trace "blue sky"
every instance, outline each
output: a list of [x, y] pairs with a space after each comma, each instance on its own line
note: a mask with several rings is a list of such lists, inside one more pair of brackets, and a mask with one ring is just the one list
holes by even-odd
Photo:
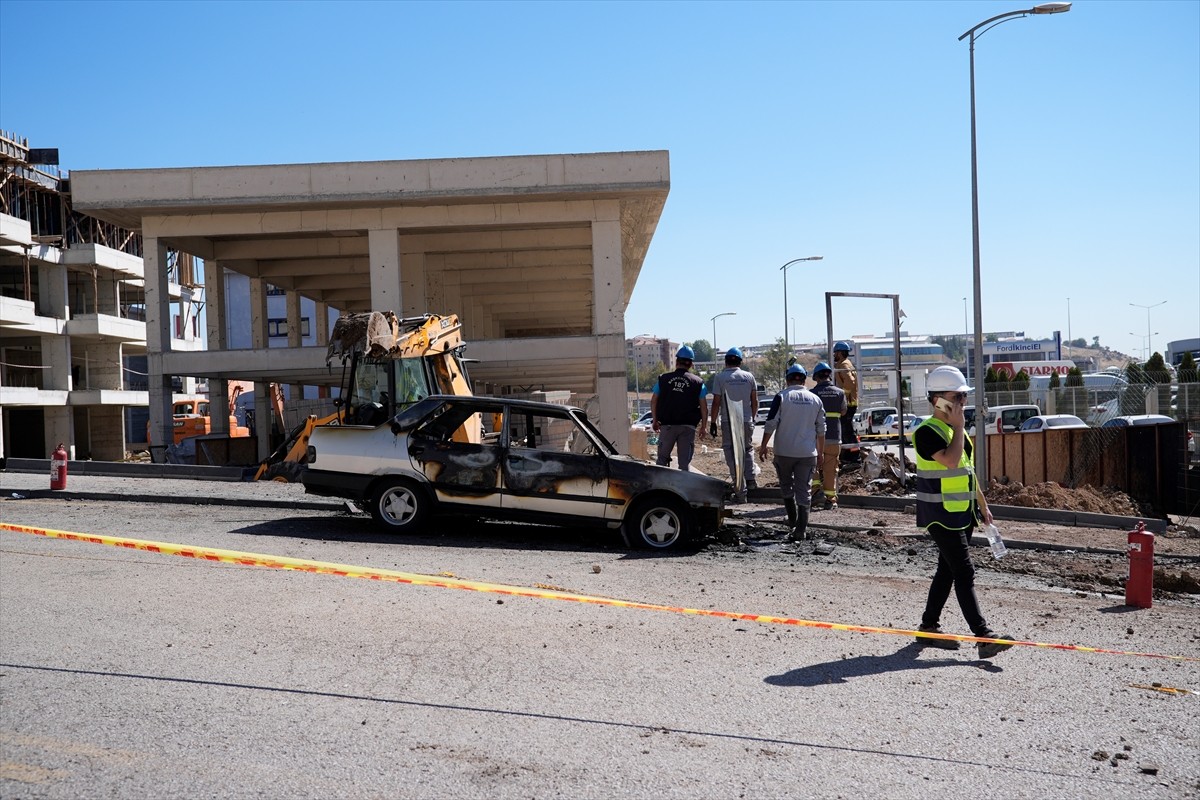
[[[627, 313], [626, 334], [650, 333], [678, 340], [711, 339], [715, 314], [719, 346], [763, 344], [784, 335], [782, 263], [818, 253], [825, 261], [788, 268], [788, 310], [800, 342], [825, 338], [824, 292], [899, 293], [910, 333], [964, 332], [964, 297], [972, 298], [968, 46], [956, 37], [990, 16], [1026, 7], [1016, 2], [845, 2], [743, 3], [29, 2], [2, 0], [0, 6], [0, 127], [28, 138], [32, 147], [57, 147], [68, 170], [427, 158], [661, 149], [670, 151], [672, 189]], [[984, 328], [1047, 337], [1056, 329], [1141, 356], [1148, 328], [1146, 306], [1168, 301], [1148, 312], [1153, 347], [1200, 335], [1200, 1], [1077, 1], [1069, 13], [1008, 21], [977, 39], [976, 64]], [[882, 332], [891, 325], [885, 300], [835, 300], [835, 336]]]

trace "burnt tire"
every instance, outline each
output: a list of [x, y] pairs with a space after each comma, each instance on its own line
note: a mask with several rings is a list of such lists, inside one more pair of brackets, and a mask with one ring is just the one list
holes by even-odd
[[679, 546], [690, 538], [692, 525], [689, 507], [679, 499], [668, 495], [640, 499], [633, 504], [624, 519], [625, 534], [631, 546], [642, 549], [665, 550]]
[[423, 487], [412, 481], [404, 479], [393, 479], [380, 485], [370, 498], [370, 512], [377, 525], [392, 533], [403, 534], [414, 532], [420, 529], [431, 510], [433, 501]]

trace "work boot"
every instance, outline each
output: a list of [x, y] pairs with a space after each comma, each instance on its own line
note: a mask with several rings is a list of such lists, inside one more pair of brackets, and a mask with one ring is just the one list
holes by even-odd
[[[1013, 645], [1009, 644], [985, 642], [981, 642], [977, 644], [979, 658], [984, 659], [988, 659], [1013, 647]], [[976, 634], [982, 637], [996, 639], [1012, 641], [1012, 637], [997, 635], [989, 631], [984, 634]]]
[[796, 523], [797, 515], [797, 504], [794, 498], [787, 498], [783, 500], [786, 510], [789, 529], [794, 528]]
[[[916, 637], [916, 642], [919, 646], [936, 648], [948, 650], [956, 650], [960, 649], [960, 642], [956, 640], [939, 639], [924, 637]], [[922, 632], [933, 633], [942, 633], [940, 626], [930, 626], [922, 625], [917, 629]]]
[[805, 506], [797, 506], [796, 511], [796, 522], [789, 536], [789, 540], [795, 542], [806, 540], [808, 537], [807, 528], [809, 512], [809, 508]]

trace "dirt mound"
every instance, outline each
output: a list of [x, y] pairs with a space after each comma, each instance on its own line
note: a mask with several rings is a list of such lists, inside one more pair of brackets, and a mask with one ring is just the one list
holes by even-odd
[[1125, 516], [1143, 516], [1143, 509], [1123, 491], [1110, 487], [1083, 486], [1072, 489], [1050, 482], [1026, 486], [1018, 482], [1003, 484], [993, 480], [985, 494], [992, 504], [1109, 514]]

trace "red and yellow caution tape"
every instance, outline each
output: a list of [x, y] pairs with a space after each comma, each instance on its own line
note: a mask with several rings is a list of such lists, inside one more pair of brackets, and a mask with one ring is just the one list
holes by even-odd
[[85, 534], [4, 523], [0, 523], [0, 530], [191, 558], [206, 561], [289, 570], [423, 586], [472, 591], [511, 596], [547, 599], [688, 615], [734, 619], [765, 624], [784, 625], [851, 632], [880, 634], [968, 642], [990, 642], [1047, 649], [1185, 661], [1200, 661], [1200, 657], [1168, 655], [1133, 651], [1123, 651], [1075, 645], [932, 633], [921, 631], [807, 620], [795, 618], [673, 606], [578, 594], [550, 588], [531, 588], [473, 581], [444, 576], [436, 576], [286, 557], [109, 536]]

